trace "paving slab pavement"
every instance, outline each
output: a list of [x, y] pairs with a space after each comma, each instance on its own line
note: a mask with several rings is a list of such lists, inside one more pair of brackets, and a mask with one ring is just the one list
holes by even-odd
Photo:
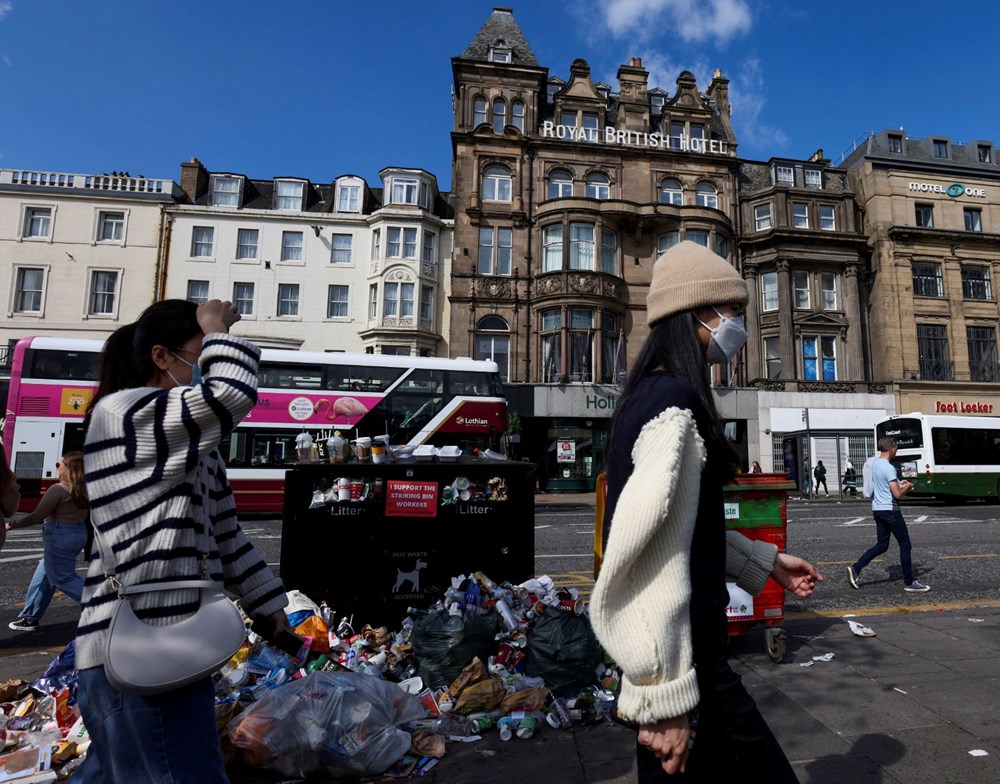
[[[762, 630], [756, 629], [732, 641], [733, 665], [756, 700], [804, 784], [861, 784], [865, 782], [992, 784], [1000, 780], [1000, 669], [995, 666], [1000, 650], [1000, 608], [984, 607], [864, 617], [877, 636], [865, 639], [854, 636], [843, 618], [814, 617], [785, 620], [789, 651], [784, 663], [775, 665], [766, 654]], [[452, 784], [632, 784], [634, 780], [634, 735], [618, 726], [601, 725], [558, 732], [545, 727], [532, 740], [502, 743], [493, 731], [474, 744], [449, 743], [447, 755], [424, 780]], [[0, 650], [0, 678], [37, 678], [52, 657], [48, 652], [3, 654]], [[234, 764], [231, 770], [233, 784], [279, 783], [282, 778]], [[802, 668], [801, 664], [825, 653], [834, 653], [834, 659]], [[972, 750], [986, 751], [986, 756], [970, 756]]]

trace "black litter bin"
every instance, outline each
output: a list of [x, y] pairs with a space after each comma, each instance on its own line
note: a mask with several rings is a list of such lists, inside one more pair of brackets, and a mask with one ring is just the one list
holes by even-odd
[[300, 589], [318, 603], [325, 600], [338, 616], [354, 616], [354, 624], [397, 626], [409, 607], [427, 607], [441, 597], [454, 575], [480, 570], [495, 581], [522, 582], [534, 575], [534, 465], [510, 461], [494, 461], [464, 457], [448, 463], [403, 461], [386, 464], [312, 464], [300, 466], [286, 473], [280, 573], [288, 589]]

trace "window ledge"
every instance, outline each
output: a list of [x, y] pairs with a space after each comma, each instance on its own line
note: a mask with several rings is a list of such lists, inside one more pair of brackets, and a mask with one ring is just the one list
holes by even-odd
[[214, 256], [189, 256], [187, 260], [191, 262], [200, 262], [215, 263], [216, 259]]

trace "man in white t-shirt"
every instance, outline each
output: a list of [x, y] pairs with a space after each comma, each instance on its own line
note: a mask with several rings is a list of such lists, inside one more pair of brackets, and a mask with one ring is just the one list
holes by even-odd
[[877, 543], [862, 555], [856, 563], [847, 567], [849, 583], [858, 590], [861, 571], [869, 562], [889, 550], [890, 535], [895, 537], [900, 547], [900, 560], [903, 572], [904, 590], [910, 592], [925, 592], [930, 587], [914, 580], [911, 559], [911, 545], [906, 524], [900, 510], [898, 499], [902, 498], [914, 485], [906, 480], [898, 479], [895, 467], [890, 461], [896, 454], [898, 447], [896, 439], [890, 436], [884, 436], [878, 441], [879, 457], [872, 462], [871, 469], [872, 510], [877, 527]]

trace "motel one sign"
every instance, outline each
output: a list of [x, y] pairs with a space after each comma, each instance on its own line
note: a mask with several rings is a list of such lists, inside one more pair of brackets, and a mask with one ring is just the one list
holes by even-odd
[[554, 138], [562, 140], [644, 147], [655, 149], [670, 149], [679, 151], [726, 155], [728, 151], [728, 143], [723, 140], [694, 137], [683, 134], [672, 136], [655, 133], [621, 130], [611, 127], [606, 127], [603, 132], [598, 129], [573, 126], [557, 125], [550, 121], [543, 121], [541, 129], [542, 138]]

